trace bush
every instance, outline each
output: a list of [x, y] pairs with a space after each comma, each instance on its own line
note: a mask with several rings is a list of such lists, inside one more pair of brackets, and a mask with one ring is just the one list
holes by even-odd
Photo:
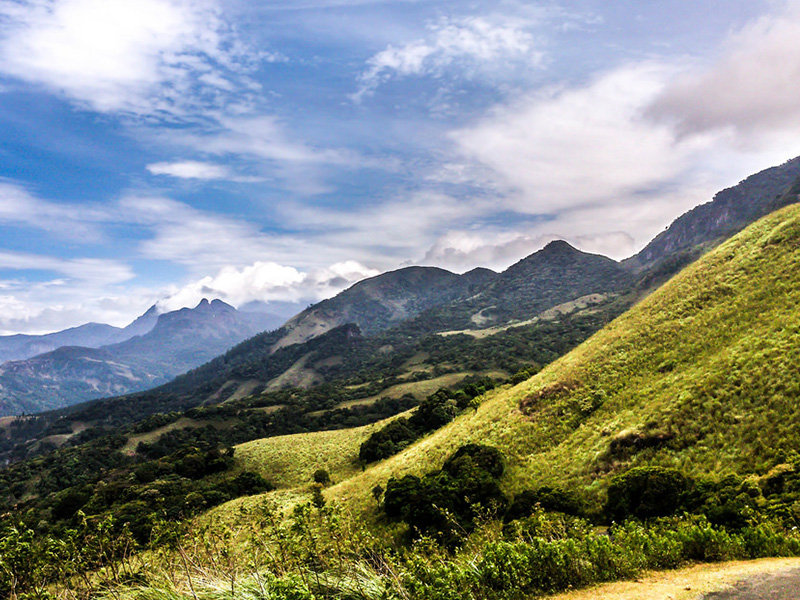
[[359, 452], [359, 459], [365, 463], [381, 460], [397, 453], [423, 435], [439, 428], [453, 420], [459, 411], [471, 406], [475, 407], [473, 403], [474, 399], [495, 387], [495, 382], [487, 376], [468, 383], [460, 390], [454, 392], [442, 389], [429, 396], [422, 402], [408, 419], [402, 418], [396, 419], [369, 437], [361, 446]]
[[330, 475], [327, 470], [323, 469], [319, 469], [314, 472], [313, 477], [314, 482], [324, 486], [330, 485], [331, 481]]
[[448, 544], [453, 544], [465, 533], [473, 529], [476, 518], [486, 511], [491, 512], [503, 511], [507, 502], [496, 481], [503, 474], [504, 464], [502, 453], [495, 448], [473, 444], [461, 448], [445, 462], [442, 470], [427, 474], [422, 479], [409, 474], [401, 479], [390, 478], [386, 486], [383, 509], [388, 517], [405, 521], [416, 535], [429, 534]]
[[569, 491], [559, 488], [554, 488], [547, 486], [543, 486], [536, 489], [524, 491], [515, 497], [504, 518], [506, 522], [529, 516], [533, 513], [537, 505], [547, 511], [559, 512], [578, 517], [584, 513], [584, 504], [581, 498], [573, 491]]
[[608, 497], [604, 512], [613, 519], [620, 521], [628, 517], [643, 519], [672, 515], [681, 510], [688, 500], [687, 495], [691, 491], [692, 481], [676, 469], [650, 466], [634, 468], [612, 478], [608, 491]]

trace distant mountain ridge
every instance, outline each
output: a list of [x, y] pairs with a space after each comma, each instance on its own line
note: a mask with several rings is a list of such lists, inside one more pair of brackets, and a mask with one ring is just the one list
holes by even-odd
[[147, 411], [164, 412], [220, 402], [230, 397], [270, 388], [282, 381], [282, 375], [292, 369], [303, 374], [301, 380], [310, 385], [326, 381], [329, 361], [345, 361], [336, 372], [339, 377], [355, 374], [361, 366], [360, 362], [349, 363], [346, 356], [353, 343], [368, 344], [379, 354], [391, 355], [395, 346], [413, 347], [427, 337], [463, 325], [467, 328], [481, 328], [470, 317], [490, 308], [489, 326], [535, 318], [538, 314], [588, 294], [613, 295], [632, 281], [630, 273], [612, 259], [579, 251], [565, 242], [554, 242], [499, 274], [487, 269], [475, 269], [462, 276], [434, 267], [409, 267], [385, 273], [358, 283], [334, 297], [306, 309], [277, 330], [262, 333], [237, 345], [224, 354], [160, 387], [123, 398], [102, 399], [68, 410], [71, 419], [93, 421], [112, 411], [115, 404], [123, 414], [133, 414], [147, 406]]
[[273, 345], [274, 349], [297, 343], [301, 343], [346, 323], [355, 323], [365, 335], [371, 335], [417, 315], [432, 307], [447, 304], [492, 280], [498, 275], [489, 269], [475, 269], [463, 275], [458, 275], [444, 269], [433, 267], [411, 266], [382, 274], [359, 282], [330, 299], [324, 300], [301, 312], [286, 323], [282, 337]]
[[[637, 255], [620, 263], [603, 256], [582, 252], [563, 241], [555, 241], [500, 273], [478, 268], [461, 276], [436, 267], [406, 267], [359, 282], [350, 288], [299, 313], [278, 330], [257, 335], [168, 384], [143, 394], [150, 400], [144, 403], [157, 407], [161, 397], [165, 407], [218, 402], [220, 397], [264, 387], [280, 375], [274, 366], [286, 359], [287, 353], [274, 364], [276, 352], [297, 346], [290, 354], [300, 362], [286, 365], [304, 372], [303, 382], [321, 382], [326, 376], [305, 363], [304, 345], [347, 324], [355, 324], [360, 334], [368, 338], [379, 336], [385, 343], [382, 352], [390, 352], [397, 341], [406, 344], [432, 334], [489, 329], [498, 330], [521, 323], [532, 322], [549, 312], [558, 315], [570, 303], [590, 313], [597, 310], [581, 299], [591, 298], [589, 304], [611, 306], [610, 315], [620, 313], [711, 247], [771, 210], [797, 201], [800, 190], [800, 157], [756, 174], [717, 194], [713, 201], [685, 213]], [[134, 358], [149, 352], [143, 341], [127, 344], [128, 360], [139, 365], [148, 361]], [[116, 399], [101, 400], [111, 409]], [[148, 365], [150, 376], [156, 369]]]
[[106, 344], [96, 348], [74, 345], [65, 346], [22, 360], [7, 361], [0, 366], [0, 415], [36, 412], [68, 405], [94, 398], [120, 395], [149, 388], [168, 382], [177, 375], [206, 362], [243, 340], [267, 328], [278, 326], [275, 317], [253, 313], [241, 313], [231, 306], [219, 300], [203, 300], [195, 307], [159, 314], [153, 307], [122, 331], [135, 332], [144, 331], [117, 343]]
[[95, 323], [89, 323], [57, 332], [39, 335], [18, 334], [9, 336], [0, 336], [0, 363], [11, 360], [19, 360], [52, 351], [63, 346], [81, 346], [91, 348], [98, 348], [102, 346], [121, 342], [138, 335], [143, 335], [152, 329], [158, 317], [158, 310], [154, 306], [126, 327], [120, 328], [105, 324]]

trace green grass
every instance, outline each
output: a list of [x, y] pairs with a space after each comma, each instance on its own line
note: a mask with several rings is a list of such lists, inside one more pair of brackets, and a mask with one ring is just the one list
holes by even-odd
[[325, 495], [370, 518], [378, 517], [371, 489], [393, 477], [436, 470], [460, 446], [472, 442], [494, 445], [504, 451], [509, 465], [502, 484], [508, 494], [545, 484], [583, 488], [591, 499], [600, 500], [611, 475], [636, 465], [652, 464], [677, 467], [693, 475], [762, 474], [795, 455], [800, 445], [800, 373], [800, 207], [794, 206], [764, 218], [688, 268], [592, 338], [524, 383], [489, 393], [476, 411], [468, 411], [450, 424], [410, 446], [401, 453], [360, 472], [353, 461], [370, 428], [297, 437], [292, 436], [254, 443], [252, 447], [270, 448], [261, 456], [262, 473], [292, 485], [308, 480], [316, 467], [329, 468], [336, 482]]
[[[404, 554], [380, 551], [403, 527], [383, 520], [371, 490], [394, 476], [431, 473], [465, 443], [490, 444], [502, 450], [508, 462], [501, 484], [509, 495], [546, 484], [585, 491], [597, 509], [612, 475], [638, 465], [672, 466], [694, 476], [731, 473], [759, 477], [782, 463], [800, 461], [800, 312], [800, 207], [790, 207], [763, 219], [700, 260], [573, 351], [522, 384], [494, 389], [452, 422], [399, 453], [362, 471], [356, 460], [360, 444], [387, 421], [360, 428], [277, 437], [243, 444], [235, 449], [239, 468], [258, 472], [279, 487], [269, 494], [236, 499], [199, 517], [185, 541], [199, 548], [164, 580], [166, 589], [194, 568], [200, 584], [213, 581], [212, 567], [245, 585], [251, 558], [289, 575], [305, 577], [328, 597], [368, 597], [345, 594], [346, 567], [366, 568], [364, 583], [376, 583], [371, 597], [383, 597], [391, 585], [398, 588], [397, 598], [513, 598], [639, 575], [646, 568], [679, 566], [692, 558], [718, 560], [800, 552], [800, 542], [792, 532], [776, 532], [769, 521], [732, 532], [713, 528], [703, 516], [667, 520], [648, 525], [627, 522], [603, 537], [584, 522], [575, 537], [504, 539], [498, 521], [486, 523], [452, 556], [424, 544]], [[309, 504], [313, 472], [326, 468], [335, 484], [325, 490], [326, 505], [318, 511]], [[544, 532], [555, 532], [561, 517], [539, 514]], [[321, 578], [338, 577], [332, 596]], [[220, 588], [203, 597], [237, 597]], [[291, 570], [274, 550], [296, 559]], [[351, 562], [356, 555], [385, 562]], [[178, 597], [201, 597], [184, 589]]]
[[279, 488], [307, 488], [312, 482], [313, 473], [319, 469], [326, 469], [334, 482], [341, 482], [352, 477], [361, 471], [357, 458], [360, 445], [375, 431], [380, 429], [388, 420], [362, 427], [344, 430], [324, 431], [275, 437], [247, 442], [236, 447], [235, 456], [237, 463], [242, 469], [257, 472]]
[[[568, 355], [563, 357], [526, 382], [490, 396], [475, 413], [467, 414], [400, 454], [330, 489], [330, 495], [365, 509], [374, 505], [368, 495], [374, 484], [384, 484], [390, 475], [419, 474], [437, 468], [452, 451], [470, 441], [501, 447], [510, 464], [504, 484], [509, 493], [543, 484], [576, 485], [599, 497], [610, 475], [640, 463], [674, 466], [693, 474], [764, 473], [800, 447], [800, 375], [800, 312], [800, 207], [790, 207], [763, 219], [693, 265]], [[625, 431], [628, 439], [668, 441], [639, 450], [624, 447]]]
[[469, 375], [484, 376], [502, 379], [508, 375], [497, 371], [480, 371], [478, 372], [464, 372], [452, 373], [425, 380], [401, 383], [390, 387], [373, 396], [341, 403], [335, 408], [348, 408], [359, 405], [365, 405], [373, 403], [381, 398], [400, 398], [406, 395], [410, 395], [421, 400], [442, 388], [452, 388]]

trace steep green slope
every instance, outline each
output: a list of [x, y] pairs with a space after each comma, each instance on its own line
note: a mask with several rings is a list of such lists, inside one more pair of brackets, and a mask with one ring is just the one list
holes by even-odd
[[541, 484], [579, 485], [599, 495], [608, 476], [632, 466], [647, 464], [676, 466], [692, 474], [762, 474], [796, 456], [800, 441], [800, 313], [800, 207], [792, 206], [762, 219], [687, 269], [633, 309], [531, 379], [484, 402], [477, 412], [465, 415], [404, 452], [331, 489], [330, 495], [371, 508], [369, 492], [375, 484], [384, 484], [390, 475], [421, 474], [436, 468], [458, 447], [471, 441], [495, 445], [505, 452], [510, 467], [503, 484], [511, 492]]

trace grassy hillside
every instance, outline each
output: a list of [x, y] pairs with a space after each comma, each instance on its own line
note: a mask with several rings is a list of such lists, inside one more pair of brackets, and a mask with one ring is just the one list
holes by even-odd
[[330, 496], [365, 507], [375, 506], [368, 493], [376, 483], [385, 484], [390, 475], [421, 474], [437, 467], [458, 447], [471, 441], [495, 445], [506, 453], [510, 468], [503, 484], [511, 492], [539, 484], [580, 485], [599, 495], [609, 475], [638, 464], [674, 465], [689, 473], [723, 474], [728, 472], [764, 474], [776, 465], [797, 458], [796, 450], [800, 445], [800, 378], [797, 366], [800, 362], [800, 208], [794, 206], [764, 218], [693, 265], [591, 339], [526, 382], [488, 398], [476, 412], [467, 414], [403, 452], [330, 489]]
[[[281, 489], [269, 496], [270, 506], [287, 507], [310, 498], [309, 473], [326, 466], [336, 473], [335, 484], [324, 492], [329, 504], [334, 500], [387, 537], [397, 532], [372, 495], [373, 488], [405, 474], [425, 475], [446, 465], [456, 450], [469, 443], [493, 445], [504, 452], [508, 466], [499, 483], [508, 496], [546, 484], [584, 492], [598, 509], [613, 476], [641, 465], [676, 467], [686, 475], [720, 477], [732, 473], [749, 478], [753, 496], [766, 503], [777, 471], [797, 468], [800, 443], [800, 379], [797, 366], [800, 362], [800, 207], [794, 206], [764, 218], [712, 252], [587, 341], [522, 384], [489, 392], [479, 406], [394, 456], [359, 472], [352, 460], [368, 429], [340, 431], [325, 439], [314, 433], [255, 443], [237, 449], [238, 460], [271, 476]], [[374, 573], [369, 580], [378, 591], [394, 591], [387, 597], [454, 598], [519, 598], [610, 579], [636, 577], [644, 568], [677, 566], [689, 561], [800, 553], [797, 535], [754, 520], [740, 529], [720, 530], [699, 515], [642, 525], [629, 522], [613, 527], [610, 538], [587, 530], [563, 533], [574, 524], [536, 513], [528, 523], [530, 533], [517, 538], [496, 524], [478, 531], [452, 555], [430, 546], [412, 550], [404, 563], [383, 562], [372, 571], [361, 562], [352, 567], [354, 573]], [[238, 531], [247, 531], [241, 523], [263, 514], [262, 495], [218, 507], [209, 517]], [[317, 533], [308, 535], [315, 551], [328, 522], [324, 514], [299, 511], [290, 518], [291, 532], [319, 517]], [[321, 571], [336, 573], [335, 585], [344, 588], [346, 578], [337, 563], [325, 561], [314, 555]], [[332, 580], [307, 584], [327, 592]]]
[[380, 428], [386, 421], [357, 428], [331, 431], [323, 431], [269, 438], [250, 442], [237, 446], [235, 454], [238, 463], [244, 470], [256, 472], [280, 488], [307, 488], [313, 481], [313, 475], [317, 469], [323, 469], [328, 472], [333, 482], [349, 479], [361, 471], [357, 458], [359, 447], [373, 431]]

